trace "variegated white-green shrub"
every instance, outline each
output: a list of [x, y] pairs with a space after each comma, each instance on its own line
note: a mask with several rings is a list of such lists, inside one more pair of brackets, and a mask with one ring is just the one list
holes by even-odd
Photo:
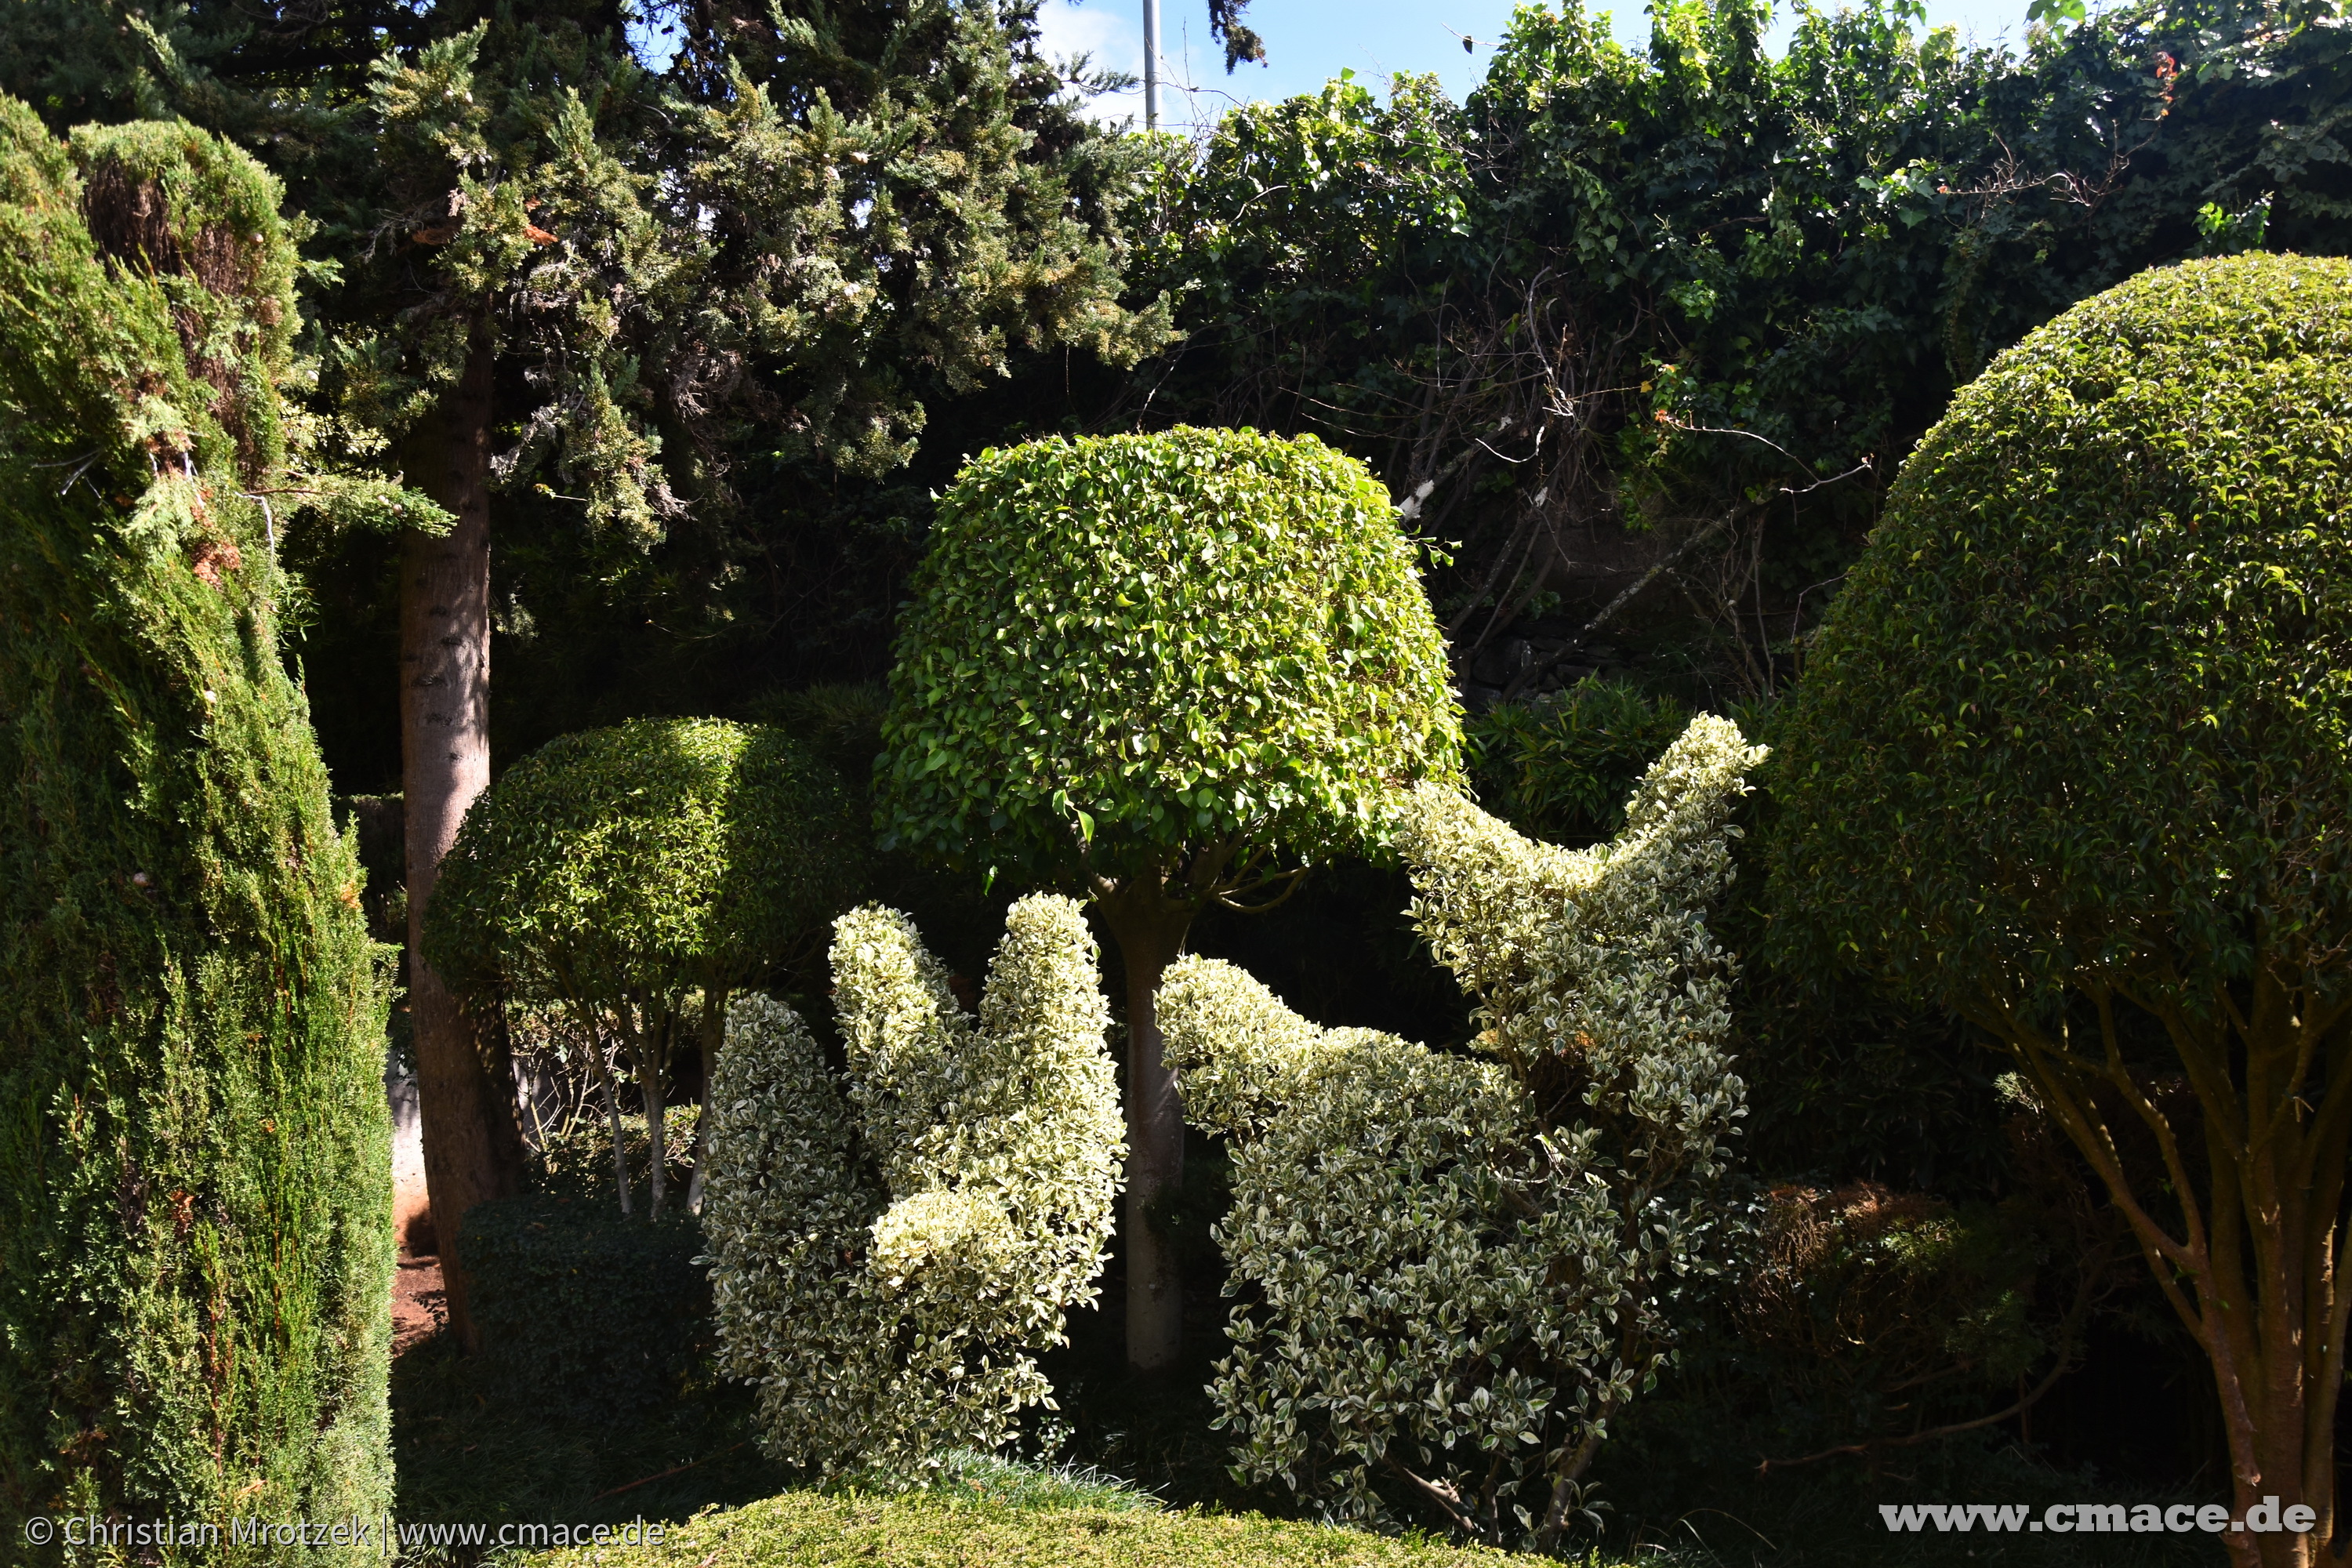
[[1450, 1055], [1371, 1030], [1318, 1028], [1232, 965], [1193, 957], [1171, 968], [1159, 1005], [1190, 1116], [1231, 1141], [1234, 1205], [1217, 1233], [1231, 1265], [1233, 1350], [1213, 1387], [1250, 1479], [1279, 1479], [1339, 1518], [1379, 1517], [1409, 1498], [1488, 1541], [1526, 1534], [1549, 1547], [1580, 1504], [1580, 1482], [1612, 1418], [1650, 1381], [1673, 1338], [1667, 1299], [1682, 1280], [1713, 1268], [1720, 1181], [1745, 1089], [1725, 1053], [1732, 961], [1709, 934], [1705, 913], [1731, 877], [1729, 809], [1761, 754], [1727, 721], [1700, 716], [1653, 766], [1633, 796], [1626, 830], [1612, 844], [1574, 852], [1528, 840], [1454, 793], [1425, 784], [1401, 800], [1418, 928], [1479, 1004], [1480, 1056]]
[[961, 1009], [905, 915], [866, 907], [837, 920], [831, 956], [847, 1071], [835, 1074], [797, 1014], [764, 995], [736, 1000], [715, 1074], [705, 1220], [724, 1371], [759, 1385], [762, 1444], [773, 1457], [833, 1474], [905, 1481], [957, 1448], [995, 1449], [1010, 1437], [1021, 1409], [1051, 1400], [1033, 1352], [1063, 1341], [1066, 1309], [1092, 1299], [1111, 1227], [1124, 1147], [1094, 942], [1076, 902], [1040, 894], [1013, 904], [975, 1018]]

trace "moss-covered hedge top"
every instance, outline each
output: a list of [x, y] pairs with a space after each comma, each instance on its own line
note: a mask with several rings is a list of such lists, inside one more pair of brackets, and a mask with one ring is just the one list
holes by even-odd
[[1097, 870], [1121, 869], [1207, 840], [1241, 837], [1311, 856], [1376, 833], [1383, 783], [1458, 773], [1459, 727], [1440, 635], [1385, 489], [1359, 463], [1307, 437], [1286, 441], [1246, 431], [1180, 428], [1151, 435], [1047, 440], [982, 453], [946, 493], [902, 629], [885, 734], [881, 814], [887, 841], [989, 864], [1060, 864], [1087, 841]]
[[1995, 361], [1904, 467], [1886, 515], [1826, 621], [1782, 736], [1775, 792], [1790, 814], [1775, 866], [1785, 923], [1947, 994], [2033, 994], [2090, 964], [2159, 970], [2196, 990], [2245, 972], [2258, 946], [2329, 945], [2352, 931], [2352, 261], [2254, 254], [2147, 272], [2070, 310]]
[[503, 984], [581, 998], [685, 985], [751, 984], [815, 934], [855, 897], [865, 865], [865, 829], [852, 791], [838, 775], [782, 731], [712, 720], [647, 720], [563, 736], [514, 764], [469, 811], [442, 869], [426, 918], [425, 956], [457, 987], [478, 991]]
[[[5, 410], [12, 446], [56, 444], [131, 480], [163, 470], [260, 481], [281, 465], [285, 449], [275, 388], [291, 359], [296, 252], [279, 212], [279, 183], [250, 157], [226, 155], [215, 137], [182, 121], [78, 127], [65, 146], [50, 141], [29, 107], [0, 99], [9, 149], [0, 166], [6, 243], [0, 245], [0, 309], [23, 313], [23, 330], [5, 334]], [[199, 525], [167, 516], [194, 511], [200, 521], [226, 496], [144, 509], [151, 527], [177, 533]]]

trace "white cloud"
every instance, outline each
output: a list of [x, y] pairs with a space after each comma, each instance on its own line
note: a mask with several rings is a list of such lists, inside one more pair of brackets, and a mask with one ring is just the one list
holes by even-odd
[[[1045, 0], [1038, 14], [1042, 52], [1057, 62], [1086, 55], [1093, 68], [1117, 70], [1140, 77], [1142, 59], [1139, 0], [1093, 0], [1082, 5], [1070, 0]], [[1140, 121], [1144, 98], [1139, 86], [1131, 91], [1101, 95], [1091, 101], [1086, 110], [1089, 118], [1111, 122], [1129, 118]]]
[[[1163, 129], [1181, 132], [1214, 122], [1226, 110], [1245, 100], [1223, 80], [1222, 72], [1203, 68], [1202, 17], [1195, 14], [1198, 0], [1162, 0], [1160, 27], [1161, 68], [1160, 104]], [[1038, 16], [1043, 52], [1050, 58], [1066, 58], [1085, 53], [1094, 68], [1113, 69], [1141, 77], [1143, 58], [1140, 0], [1045, 0]], [[1088, 118], [1109, 122], [1131, 120], [1139, 128], [1143, 116], [1143, 94], [1139, 85], [1130, 91], [1098, 96], [1087, 108]]]

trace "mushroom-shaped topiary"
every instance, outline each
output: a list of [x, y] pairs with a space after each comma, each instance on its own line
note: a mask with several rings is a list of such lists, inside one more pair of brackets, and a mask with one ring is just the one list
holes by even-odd
[[2334, 1531], [2332, 1439], [2351, 1300], [2341, 1265], [2352, 1103], [2352, 262], [2252, 254], [2147, 273], [2074, 308], [1994, 362], [1905, 466], [1885, 517], [1825, 624], [1782, 740], [1776, 881], [1785, 938], [1864, 959], [1970, 1017], [2011, 1053], [2027, 1086], [2098, 1173], [2218, 1378], [2240, 1508], [2272, 1494], [2316, 1510], [2316, 1532], [2224, 1535], [2237, 1563], [2305, 1563]]
[[[728, 995], [814, 956], [830, 918], [856, 894], [866, 848], [853, 792], [839, 776], [783, 731], [711, 720], [644, 720], [562, 737], [516, 764], [471, 808], [442, 870], [426, 919], [425, 956], [452, 986], [485, 1004], [504, 996], [537, 996], [561, 1004], [593, 1037], [619, 1045], [643, 1093], [655, 1151], [664, 1148], [665, 1073], [698, 997], [706, 1080], [720, 1038]], [[658, 1216], [667, 1198], [663, 1160], [652, 1159], [650, 1210]], [[632, 1207], [614, 1108], [614, 1153], [623, 1213]]]
[[1153, 994], [1197, 912], [1213, 902], [1239, 908], [1280, 893], [1312, 859], [1382, 840], [1389, 784], [1458, 776], [1459, 725], [1440, 635], [1386, 492], [1361, 465], [1312, 439], [1181, 428], [1154, 435], [1041, 442], [982, 454], [940, 502], [935, 543], [918, 574], [900, 640], [879, 772], [884, 842], [1086, 888], [1119, 947], [1126, 969], [1129, 1042], [1128, 1331], [1129, 1360], [1144, 1369], [1171, 1365], [1181, 1336], [1181, 1287], [1174, 1254], [1149, 1220], [1160, 1193], [1181, 1179], [1181, 1113], [1155, 1021]]

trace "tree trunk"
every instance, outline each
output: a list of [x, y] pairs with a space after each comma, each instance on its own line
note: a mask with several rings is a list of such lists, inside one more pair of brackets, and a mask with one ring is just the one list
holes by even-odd
[[646, 1042], [639, 1065], [649, 1141], [650, 1181], [649, 1217], [657, 1221], [665, 1212], [667, 1193], [666, 1075], [673, 1019], [664, 1016], [657, 1023], [649, 1018], [645, 1036]]
[[492, 361], [488, 342], [478, 335], [465, 374], [415, 440], [414, 481], [457, 520], [447, 536], [407, 535], [401, 565], [401, 711], [406, 864], [409, 997], [427, 1190], [444, 1278], [449, 1326], [468, 1352], [480, 1346], [468, 1308], [470, 1281], [456, 1250], [462, 1216], [477, 1204], [512, 1194], [519, 1185], [523, 1154], [510, 1085], [499, 1084], [486, 1059], [477, 1026], [422, 956], [420, 939], [438, 868], [469, 805], [487, 786], [489, 607], [488, 469]]
[[1156, 1204], [1182, 1187], [1184, 1128], [1176, 1075], [1165, 1063], [1163, 1037], [1156, 1018], [1156, 995], [1162, 974], [1181, 952], [1193, 906], [1169, 899], [1155, 882], [1138, 878], [1097, 902], [1120, 952], [1126, 977], [1129, 1047], [1127, 1109], [1129, 1148], [1124, 1215], [1127, 1279], [1128, 1355], [1131, 1369], [1147, 1373], [1171, 1371], [1180, 1359], [1182, 1339], [1182, 1288], [1181, 1264], [1173, 1247], [1153, 1215]]
[[[2184, 1134], [2143, 1074], [2127, 1064], [2116, 1016], [2121, 991], [2081, 984], [2097, 1012], [2098, 1031], [2057, 1040], [2004, 1011], [1977, 1015], [2014, 1050], [2039, 1098], [2099, 1176], [2150, 1263], [2158, 1286], [2209, 1357], [2231, 1467], [2232, 1518], [2242, 1521], [2268, 1498], [2279, 1513], [2301, 1505], [2312, 1510], [2311, 1531], [2224, 1529], [2219, 1543], [2235, 1568], [2303, 1568], [2342, 1560], [2330, 1545], [2336, 1531], [2335, 1427], [2352, 1301], [2339, 1270], [2352, 1128], [2352, 1016], [2290, 963], [2258, 963], [2243, 1007], [2234, 1003], [2217, 1019], [2179, 1006], [2178, 986], [2133, 999], [2166, 1026], [2199, 1103], [2198, 1125]], [[2095, 1082], [2153, 1139], [2159, 1170], [2127, 1170], [2107, 1103], [2090, 1089]], [[2146, 1201], [2159, 1184], [2179, 1217], [2168, 1224]], [[2195, 1179], [2200, 1142], [2205, 1179]]]
[[726, 1011], [730, 994], [725, 987], [706, 988], [699, 1025], [701, 1079], [698, 1093], [699, 1111], [697, 1124], [692, 1173], [686, 1201], [689, 1212], [699, 1215], [706, 1182], [709, 1125], [712, 1112], [712, 1090], [719, 1051], [724, 1045]]

